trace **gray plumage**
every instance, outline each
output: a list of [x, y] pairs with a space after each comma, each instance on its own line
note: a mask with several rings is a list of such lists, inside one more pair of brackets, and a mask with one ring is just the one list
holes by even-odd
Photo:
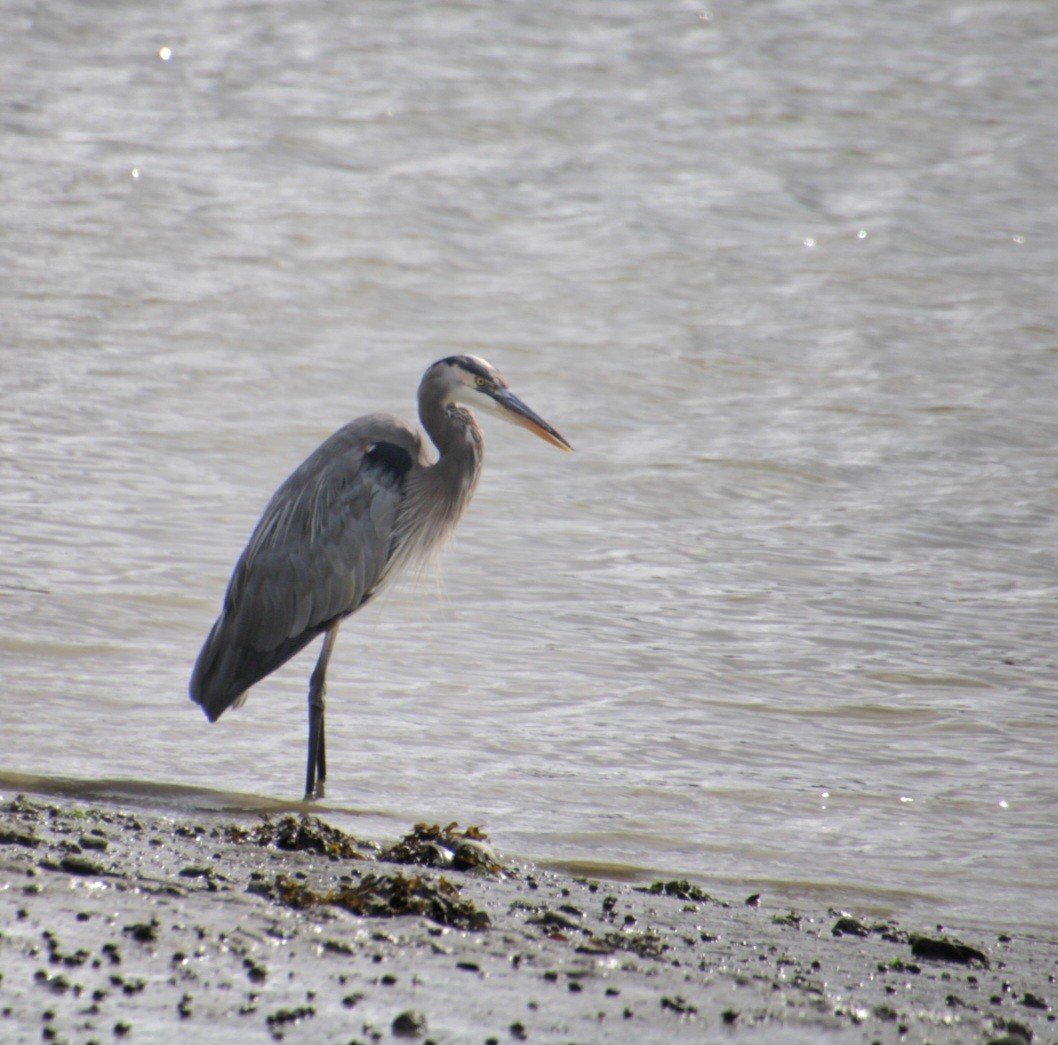
[[481, 473], [483, 437], [472, 413], [461, 404], [471, 404], [519, 424], [562, 449], [571, 449], [567, 441], [515, 396], [495, 368], [475, 357], [457, 356], [438, 361], [426, 370], [419, 388], [419, 418], [439, 453], [433, 462], [419, 433], [397, 418], [374, 413], [347, 424], [317, 448], [275, 492], [234, 569], [219, 616], [204, 643], [190, 681], [190, 696], [213, 722], [228, 708], [242, 705], [249, 689], [323, 633], [326, 637], [309, 689], [309, 744], [305, 798], [322, 795], [325, 776], [324, 701], [326, 668], [341, 621], [366, 603], [395, 572], [425, 559], [450, 535], [469, 502]]

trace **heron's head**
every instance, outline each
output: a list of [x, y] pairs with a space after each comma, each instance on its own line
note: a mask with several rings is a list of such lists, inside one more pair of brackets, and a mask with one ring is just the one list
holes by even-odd
[[499, 371], [486, 361], [475, 356], [461, 355], [448, 357], [433, 364], [424, 374], [422, 388], [438, 398], [442, 405], [457, 403], [478, 409], [525, 428], [551, 444], [566, 451], [572, 451], [572, 447], [562, 435], [532, 410], [513, 393]]

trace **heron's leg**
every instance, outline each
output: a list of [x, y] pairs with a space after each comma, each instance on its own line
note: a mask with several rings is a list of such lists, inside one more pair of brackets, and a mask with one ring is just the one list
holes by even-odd
[[325, 702], [327, 665], [337, 637], [340, 622], [336, 622], [326, 632], [319, 657], [310, 679], [308, 698], [309, 729], [307, 757], [305, 800], [323, 797], [326, 774], [325, 741]]

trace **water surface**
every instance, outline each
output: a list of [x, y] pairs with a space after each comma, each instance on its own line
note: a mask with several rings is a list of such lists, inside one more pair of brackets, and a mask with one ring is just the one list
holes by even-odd
[[532, 3], [371, 3], [77, 4], [14, 4], [0, 46], [0, 380], [0, 672], [5, 702], [0, 787], [116, 797], [171, 808], [286, 809], [302, 782], [308, 652], [256, 688], [246, 707], [211, 727], [185, 697], [187, 676], [239, 550], [273, 488], [321, 439], [354, 415], [383, 408], [411, 418], [418, 375], [431, 360], [457, 351], [485, 355], [578, 449], [572, 457], [492, 423], [484, 483], [438, 573], [402, 585], [345, 626], [331, 667], [329, 816], [351, 829], [397, 832], [419, 819], [482, 823], [503, 851], [599, 874], [689, 877], [732, 899], [757, 890], [776, 905], [817, 897], [853, 908], [956, 924], [1058, 928], [1056, 563], [1058, 482], [1058, 195], [1058, 27], [1048, 0], [954, 5], [770, 0], [752, 4]]

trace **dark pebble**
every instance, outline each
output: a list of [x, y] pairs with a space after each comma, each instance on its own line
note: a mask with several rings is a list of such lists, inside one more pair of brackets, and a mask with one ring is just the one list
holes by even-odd
[[849, 935], [860, 937], [868, 937], [870, 930], [865, 925], [856, 919], [847, 915], [840, 916], [832, 927], [831, 931], [834, 936]]
[[145, 943], [155, 941], [158, 936], [158, 930], [159, 924], [157, 919], [153, 919], [148, 923], [137, 923], [124, 926], [122, 931], [133, 938], [137, 942]]
[[84, 876], [102, 876], [108, 873], [105, 867], [95, 861], [83, 856], [73, 854], [63, 857], [59, 864], [60, 869], [69, 873]]
[[394, 1035], [401, 1037], [417, 1037], [426, 1032], [427, 1022], [425, 1015], [418, 1011], [408, 1010], [401, 1013], [393, 1020], [391, 1028]]
[[982, 951], [964, 944], [943, 937], [933, 938], [920, 935], [910, 935], [909, 941], [913, 955], [917, 957], [966, 964], [978, 963], [987, 967], [990, 961]]
[[251, 982], [258, 983], [264, 982], [267, 977], [268, 973], [267, 967], [255, 962], [252, 958], [246, 957], [243, 962], [243, 966], [247, 969], [247, 974], [248, 978]]
[[681, 1015], [694, 1015], [697, 1011], [696, 1007], [688, 1003], [680, 996], [662, 997], [660, 1004], [662, 1009], [672, 1011]]
[[41, 844], [41, 840], [30, 833], [20, 831], [17, 829], [4, 829], [0, 831], [0, 845], [6, 844], [19, 845], [25, 847], [35, 847]]

